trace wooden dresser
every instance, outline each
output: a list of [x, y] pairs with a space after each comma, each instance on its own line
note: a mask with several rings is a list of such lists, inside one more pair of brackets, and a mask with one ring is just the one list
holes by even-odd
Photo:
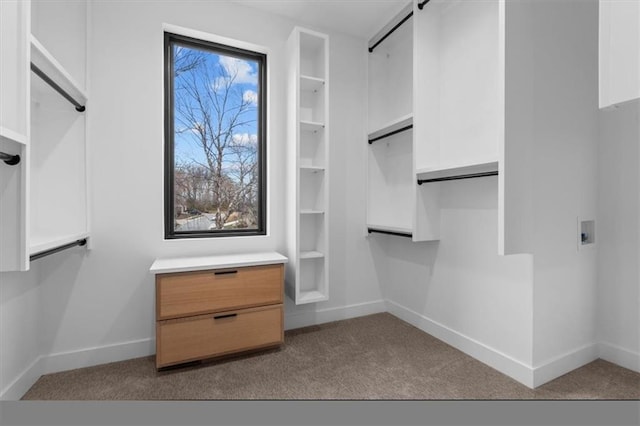
[[156, 275], [156, 367], [160, 368], [193, 361], [245, 351], [281, 345], [284, 341], [283, 301], [284, 281], [284, 268], [287, 258], [275, 252], [188, 258], [157, 259], [149, 270]]

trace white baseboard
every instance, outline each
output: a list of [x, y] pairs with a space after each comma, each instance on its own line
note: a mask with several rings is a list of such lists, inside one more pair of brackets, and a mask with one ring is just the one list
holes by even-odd
[[554, 358], [538, 366], [534, 367], [534, 374], [533, 387], [538, 387], [567, 373], [598, 359], [598, 344], [589, 344]]
[[285, 330], [293, 329], [335, 321], [353, 318], [387, 311], [384, 299], [375, 301], [367, 302], [339, 307], [333, 308], [323, 309], [315, 311], [302, 311], [285, 314]]
[[534, 372], [531, 367], [507, 355], [476, 340], [462, 334], [446, 326], [413, 311], [392, 301], [387, 300], [387, 304], [388, 312], [426, 332], [476, 359], [486, 364], [519, 382], [531, 388], [534, 388]]
[[155, 354], [155, 339], [151, 338], [137, 340], [119, 343], [82, 349], [80, 350], [56, 353], [48, 355], [42, 357], [43, 367], [43, 374], [47, 374], [113, 362], [121, 361]]
[[63, 352], [40, 356], [8, 386], [0, 395], [0, 400], [19, 400], [42, 375], [81, 368], [151, 355], [155, 354], [155, 339], [149, 338], [90, 348], [74, 351]]
[[602, 342], [598, 344], [598, 353], [600, 358], [628, 369], [638, 372], [640, 372], [640, 353], [606, 342]]
[[[285, 329], [292, 329], [384, 312], [388, 312], [501, 372], [530, 388], [534, 388], [599, 358], [640, 373], [640, 354], [609, 343], [590, 344], [560, 356], [533, 368], [505, 354], [396, 303], [388, 300], [377, 300], [368, 302], [340, 307], [309, 311], [293, 312], [285, 315]], [[42, 375], [151, 355], [155, 354], [155, 339], [147, 338], [138, 340], [40, 356], [0, 393], [0, 400], [19, 400]]]
[[42, 357], [40, 356], [34, 361], [11, 383], [4, 389], [0, 395], [0, 400], [5, 401], [15, 401], [20, 399], [42, 375]]

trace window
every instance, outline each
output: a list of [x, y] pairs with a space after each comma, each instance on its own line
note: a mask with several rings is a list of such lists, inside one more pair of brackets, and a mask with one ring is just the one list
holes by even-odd
[[228, 236], [266, 235], [266, 220], [266, 55], [233, 47], [173, 34], [165, 33], [165, 239]]

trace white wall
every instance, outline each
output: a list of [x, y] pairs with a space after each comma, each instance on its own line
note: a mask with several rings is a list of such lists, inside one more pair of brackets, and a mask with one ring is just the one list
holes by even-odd
[[0, 273], [0, 394], [3, 399], [17, 399], [21, 397], [38, 377], [40, 373], [38, 369], [31, 371], [41, 354], [41, 350], [39, 341], [41, 336], [40, 324], [41, 314], [41, 299], [38, 286], [39, 276], [38, 268], [32, 268], [27, 272], [12, 272]]
[[[74, 249], [38, 261], [40, 273], [2, 275], [2, 338], [16, 345], [2, 345], [2, 390], [15, 380], [28, 387], [40, 374], [151, 354], [155, 351], [154, 277], [147, 270], [156, 257], [182, 256], [284, 249], [285, 162], [285, 41], [296, 22], [226, 2], [124, 2], [94, 1], [91, 8], [89, 42], [89, 101], [87, 105], [92, 250]], [[163, 72], [163, 22], [264, 46], [269, 50], [270, 99], [269, 160], [269, 236], [259, 237], [163, 241]], [[330, 32], [331, 46], [331, 219], [330, 241], [332, 256], [330, 300], [321, 304], [297, 307], [287, 299], [285, 326], [290, 328], [384, 310], [372, 257], [358, 224], [364, 223], [364, 171], [365, 99], [366, 81], [360, 72], [366, 67], [366, 41]], [[15, 386], [2, 397], [17, 398], [26, 390]], [[20, 328], [14, 331], [9, 324], [20, 322]], [[24, 373], [30, 362], [37, 366]], [[39, 322], [29, 316], [36, 311]]]
[[532, 72], [533, 96], [533, 135], [534, 145], [532, 150], [533, 180], [534, 323], [533, 365], [536, 370], [536, 386], [596, 358], [597, 352], [595, 331], [596, 321], [596, 245], [578, 248], [577, 218], [584, 220], [596, 219], [598, 112], [598, 31], [598, 3], [594, 0], [576, 2], [532, 2], [532, 18], [535, 23], [532, 35], [534, 68]]
[[640, 102], [634, 101], [614, 109], [600, 111], [600, 140], [598, 148], [599, 168], [598, 190], [599, 204], [596, 232], [598, 251], [598, 338], [600, 344], [600, 357], [640, 372], [640, 200]]
[[497, 178], [490, 177], [441, 183], [441, 205], [440, 242], [413, 243], [403, 237], [383, 236], [371, 237], [377, 250], [376, 268], [381, 277], [390, 312], [457, 347], [465, 352], [526, 383], [530, 382], [527, 366], [532, 364], [532, 285], [533, 277], [531, 255], [498, 256], [498, 221]]

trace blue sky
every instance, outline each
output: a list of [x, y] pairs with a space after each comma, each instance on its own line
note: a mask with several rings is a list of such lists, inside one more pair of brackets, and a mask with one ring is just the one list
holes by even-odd
[[[185, 91], [178, 89], [182, 78], [188, 80], [201, 94], [218, 89], [234, 78], [231, 88], [233, 95], [227, 105], [227, 110], [237, 109], [241, 98], [246, 102], [250, 102], [252, 107], [246, 112], [242, 114], [242, 120], [251, 122], [235, 129], [233, 137], [236, 142], [247, 144], [255, 144], [257, 140], [257, 109], [256, 105], [258, 98], [258, 62], [218, 54], [182, 46], [175, 46], [176, 64], [181, 55], [197, 53], [204, 58], [204, 62], [194, 69], [180, 74], [176, 79], [176, 105], [183, 99], [199, 111], [199, 106], [191, 96], [187, 95]], [[175, 107], [175, 159], [177, 163], [194, 161], [204, 163], [205, 157], [201, 147], [197, 143], [197, 131], [180, 123], [179, 118], [183, 117], [177, 107]], [[209, 106], [207, 109], [213, 114], [214, 110]]]

